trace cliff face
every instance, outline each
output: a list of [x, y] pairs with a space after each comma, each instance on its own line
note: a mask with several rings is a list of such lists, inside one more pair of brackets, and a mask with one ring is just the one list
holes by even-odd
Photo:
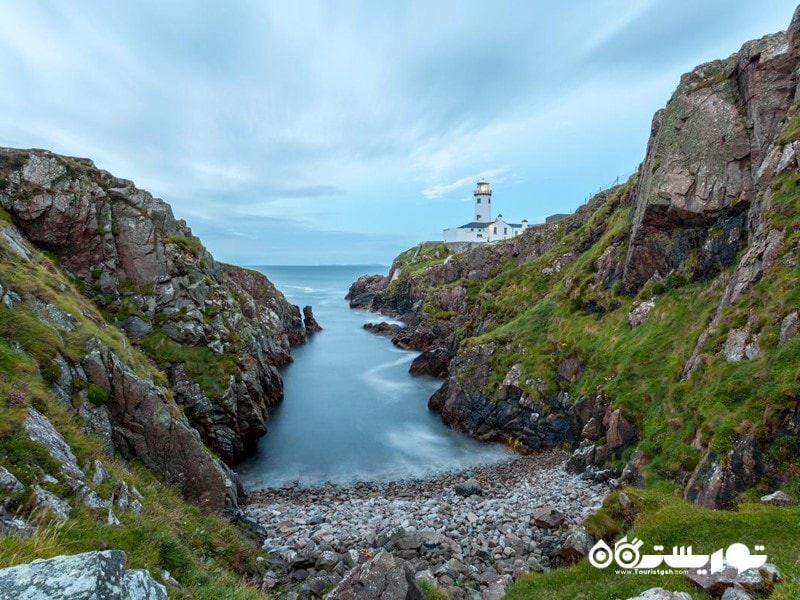
[[[267, 410], [283, 396], [282, 383], [276, 368], [290, 361], [290, 346], [304, 341], [305, 331], [298, 308], [288, 303], [263, 275], [216, 262], [183, 221], [175, 220], [169, 205], [126, 181], [96, 168], [90, 160], [65, 157], [38, 150], [0, 149], [0, 203], [27, 240], [54, 255], [62, 269], [81, 284], [87, 296], [165, 371], [175, 398], [207, 445], [230, 465], [243, 456], [266, 430]], [[67, 384], [64, 393], [68, 396], [75, 391]]]
[[401, 317], [409, 326], [391, 333], [395, 343], [425, 351], [415, 363], [417, 371], [436, 374], [444, 363], [448, 376], [429, 404], [449, 424], [483, 439], [504, 441], [522, 450], [567, 446], [575, 450], [570, 467], [601, 479], [623, 475], [631, 482], [660, 477], [685, 487], [687, 499], [708, 506], [731, 507], [739, 493], [768, 477], [773, 487], [791, 479], [800, 458], [797, 398], [798, 225], [800, 218], [800, 159], [797, 76], [800, 69], [800, 18], [796, 15], [787, 31], [747, 43], [731, 58], [702, 65], [683, 77], [669, 104], [655, 115], [645, 159], [630, 182], [599, 194], [563, 223], [533, 228], [514, 240], [455, 255], [442, 246], [413, 249], [398, 257], [388, 277], [363, 277], [350, 289], [351, 304]]

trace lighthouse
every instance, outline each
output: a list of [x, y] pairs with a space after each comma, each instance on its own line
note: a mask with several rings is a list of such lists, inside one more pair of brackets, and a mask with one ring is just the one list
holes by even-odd
[[477, 187], [474, 193], [474, 221], [480, 223], [489, 223], [492, 221], [491, 210], [491, 200], [492, 192], [489, 184], [486, 180], [482, 180], [477, 183]]
[[529, 227], [528, 223], [525, 219], [520, 223], [513, 223], [498, 215], [497, 219], [492, 219], [491, 203], [492, 191], [489, 184], [486, 180], [480, 180], [474, 192], [474, 221], [461, 226], [444, 229], [444, 242], [447, 244], [454, 243], [462, 252], [464, 243], [472, 244], [496, 242], [514, 237], [522, 233]]

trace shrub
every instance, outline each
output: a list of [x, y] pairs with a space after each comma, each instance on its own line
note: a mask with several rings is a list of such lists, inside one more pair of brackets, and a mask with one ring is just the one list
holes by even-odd
[[93, 405], [98, 406], [104, 405], [108, 400], [111, 392], [106, 388], [97, 384], [90, 384], [87, 391], [87, 398]]

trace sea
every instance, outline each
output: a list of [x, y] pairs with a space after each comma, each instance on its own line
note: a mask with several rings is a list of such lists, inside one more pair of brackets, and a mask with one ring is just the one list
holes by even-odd
[[255, 453], [236, 468], [247, 489], [260, 489], [295, 484], [308, 488], [331, 483], [344, 485], [358, 481], [383, 482], [428, 476], [508, 459], [509, 451], [501, 445], [481, 443], [443, 425], [438, 414], [427, 408], [428, 399], [443, 382], [432, 377], [410, 375], [407, 370], [418, 352], [399, 349], [387, 338], [371, 334], [362, 328], [365, 323], [393, 320], [364, 310], [352, 310], [344, 298], [351, 283], [361, 275], [388, 272], [388, 266], [264, 266], [252, 267], [266, 274], [291, 302], [300, 306], [312, 305], [315, 317], [323, 329], [292, 351], [295, 362], [281, 369], [285, 394], [283, 401], [271, 412], [266, 435], [260, 439]]

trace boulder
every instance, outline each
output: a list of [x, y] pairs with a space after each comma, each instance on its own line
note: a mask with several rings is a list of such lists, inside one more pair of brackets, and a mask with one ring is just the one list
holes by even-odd
[[464, 482], [454, 485], [454, 491], [458, 496], [467, 497], [474, 495], [483, 496], [483, 491], [479, 482], [475, 479], [469, 479]]
[[632, 442], [635, 438], [635, 431], [633, 427], [625, 418], [619, 409], [611, 410], [610, 406], [603, 419], [603, 423], [606, 428], [606, 432], [607, 446], [609, 450], [614, 450], [622, 447]]
[[784, 492], [779, 490], [769, 494], [765, 495], [760, 498], [761, 503], [769, 505], [782, 506], [786, 506], [794, 504], [793, 498]]
[[727, 589], [736, 587], [745, 591], [749, 594], [763, 595], [769, 593], [775, 584], [782, 580], [782, 576], [775, 565], [768, 563], [761, 567], [748, 569], [740, 573], [735, 567], [726, 565], [722, 570], [713, 573], [709, 572], [708, 564], [704, 569], [690, 569], [686, 576], [689, 580], [710, 596], [720, 598]]
[[409, 563], [393, 556], [389, 552], [382, 551], [369, 561], [357, 566], [348, 572], [344, 578], [328, 596], [328, 600], [425, 600], [425, 595], [414, 579], [414, 572]]
[[579, 561], [588, 555], [595, 542], [588, 532], [585, 527], [579, 527], [570, 532], [566, 539], [556, 553], [556, 560], [561, 564], [568, 565]]
[[655, 307], [655, 298], [651, 298], [650, 300], [639, 303], [628, 313], [628, 320], [631, 328], [635, 328], [642, 324], [650, 313]]
[[23, 491], [24, 487], [18, 479], [10, 472], [1, 465], [0, 466], [0, 491], [4, 495], [13, 495]]
[[534, 524], [538, 527], [548, 529], [553, 529], [558, 527], [565, 521], [565, 515], [555, 507], [551, 506], [545, 506], [534, 511], [533, 516]]
[[800, 314], [798, 311], [794, 311], [789, 314], [782, 320], [779, 337], [780, 344], [784, 344], [786, 343], [797, 335], [800, 324]]
[[575, 382], [580, 378], [585, 368], [585, 366], [580, 359], [573, 357], [566, 359], [559, 363], [557, 371], [559, 379], [566, 382]]
[[34, 534], [36, 529], [23, 519], [7, 513], [0, 509], [0, 535], [4, 535], [15, 536], [21, 538], [27, 538]]
[[57, 521], [61, 523], [65, 522], [71, 515], [73, 508], [67, 501], [63, 500], [51, 492], [36, 485], [34, 489], [36, 504], [36, 508], [40, 510], [49, 510]]
[[78, 466], [76, 458], [66, 441], [45, 416], [32, 408], [28, 408], [23, 425], [31, 440], [43, 444], [53, 458], [58, 462], [63, 473], [68, 476], [80, 481], [84, 479], [84, 473]]
[[94, 464], [95, 470], [92, 479], [92, 484], [96, 486], [106, 483], [110, 480], [110, 476], [103, 464], [100, 460], [95, 460]]
[[25, 598], [32, 600], [88, 600], [93, 598], [113, 600], [167, 600], [166, 589], [154, 580], [148, 571], [140, 570], [124, 570], [127, 558], [123, 551], [110, 550], [66, 556], [60, 556], [47, 560], [36, 560], [30, 563], [0, 570], [0, 599]]
[[744, 591], [744, 590], [733, 587], [726, 589], [721, 596], [721, 600], [753, 600], [751, 595]]
[[669, 591], [659, 587], [657, 588], [652, 588], [643, 592], [635, 597], [628, 598], [628, 600], [692, 600], [692, 596], [688, 593], [685, 592]]
[[438, 347], [424, 351], [414, 359], [409, 369], [409, 373], [417, 375], [428, 375], [439, 378], [447, 378], [451, 356], [449, 352], [443, 347]]

